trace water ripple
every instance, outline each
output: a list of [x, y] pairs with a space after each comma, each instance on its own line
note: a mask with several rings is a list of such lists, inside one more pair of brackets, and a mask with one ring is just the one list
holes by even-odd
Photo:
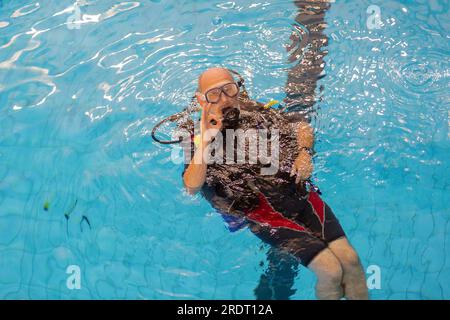
[[40, 5], [39, 3], [35, 3], [33, 4], [28, 5], [21, 7], [23, 8], [18, 9], [11, 14], [11, 18], [16, 18], [30, 14], [40, 9]]

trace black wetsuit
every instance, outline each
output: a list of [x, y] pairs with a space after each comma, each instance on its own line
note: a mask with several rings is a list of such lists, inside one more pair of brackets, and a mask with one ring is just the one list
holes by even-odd
[[[224, 160], [222, 164], [209, 164], [207, 168], [206, 179], [201, 191], [203, 195], [223, 216], [230, 226], [230, 230], [234, 231], [247, 226], [262, 240], [286, 252], [293, 254], [306, 267], [318, 253], [327, 247], [328, 243], [338, 238], [345, 236], [344, 232], [329, 206], [322, 200], [316, 191], [307, 191], [303, 186], [295, 185], [295, 177], [290, 177], [292, 165], [298, 153], [298, 148], [295, 131], [286, 115], [275, 109], [265, 109], [261, 107], [255, 107], [248, 111], [242, 110], [239, 125], [236, 129], [279, 129], [279, 170], [274, 175], [261, 175], [261, 168], [269, 166], [258, 163], [249, 165], [248, 161], [242, 164], [227, 164]], [[226, 139], [223, 139], [223, 151], [226, 147]]]

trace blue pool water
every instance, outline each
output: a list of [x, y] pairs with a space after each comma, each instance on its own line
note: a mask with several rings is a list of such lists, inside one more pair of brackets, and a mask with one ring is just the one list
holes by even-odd
[[[123, 299], [254, 299], [254, 290], [266, 266], [267, 247], [247, 229], [230, 234], [219, 214], [203, 198], [184, 194], [181, 179], [182, 165], [170, 161], [171, 148], [153, 143], [149, 135], [155, 123], [186, 106], [196, 87], [196, 77], [207, 67], [218, 65], [233, 67], [244, 75], [251, 96], [260, 101], [283, 99], [288, 70], [297, 62], [289, 62], [286, 49], [298, 9], [292, 1], [130, 1], [78, 1], [80, 19], [75, 19], [74, 1], [24, 1], [0, 0], [0, 299]], [[347, 0], [334, 2], [326, 15], [328, 42], [324, 77], [319, 80], [317, 114], [313, 122], [317, 132], [315, 171], [314, 177], [361, 257], [364, 268], [375, 265], [381, 269], [381, 288], [369, 290], [372, 299], [450, 299], [450, 266], [449, 153], [450, 149], [449, 30], [449, 1], [365, 1]], [[295, 280], [293, 299], [314, 299], [314, 275], [302, 267]], [[66, 284], [69, 265], [79, 265], [81, 272], [81, 289], [72, 291]], [[367, 26], [367, 8], [372, 4], [380, 7], [381, 25], [374, 29]]]

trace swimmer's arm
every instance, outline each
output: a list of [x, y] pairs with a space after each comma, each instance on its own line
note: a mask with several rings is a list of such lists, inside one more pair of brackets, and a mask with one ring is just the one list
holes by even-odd
[[199, 191], [203, 185], [206, 179], [207, 163], [203, 159], [203, 155], [208, 148], [209, 148], [209, 144], [201, 142], [199, 146], [196, 150], [192, 159], [183, 176], [184, 185], [186, 189], [189, 194], [193, 195]]
[[299, 153], [292, 167], [291, 176], [296, 175], [296, 183], [309, 179], [312, 174], [313, 170], [312, 156], [309, 151], [312, 150], [314, 143], [314, 134], [313, 129], [309, 123], [305, 122], [300, 122], [296, 124], [296, 135]]
[[314, 133], [313, 129], [309, 123], [309, 119], [303, 112], [283, 112], [283, 116], [287, 119], [292, 128], [292, 132], [295, 132], [298, 148], [298, 154], [292, 166], [291, 175], [292, 176], [296, 175], [296, 183], [309, 179], [312, 174], [313, 170], [312, 156], [309, 151], [313, 148], [314, 142]]
[[[202, 111], [200, 123], [200, 137], [201, 135], [199, 146], [195, 151], [194, 156], [191, 161], [183, 176], [183, 181], [188, 193], [193, 194], [199, 191], [205, 182], [207, 169], [207, 160], [210, 154], [210, 144], [222, 127], [222, 118], [214, 115], [210, 113], [211, 103], [208, 103], [202, 107]], [[200, 100], [199, 96], [196, 97]], [[213, 123], [212, 120], [216, 120]]]
[[296, 124], [296, 131], [297, 143], [299, 147], [299, 150], [303, 150], [305, 148], [312, 149], [314, 144], [314, 131], [310, 124], [306, 122], [300, 122]]

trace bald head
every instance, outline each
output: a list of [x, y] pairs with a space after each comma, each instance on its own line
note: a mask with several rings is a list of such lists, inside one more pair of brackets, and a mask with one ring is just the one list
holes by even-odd
[[225, 68], [217, 67], [213, 67], [215, 68], [210, 68], [201, 74], [198, 80], [198, 87], [200, 92], [204, 93], [211, 88], [216, 87], [229, 82], [235, 82], [230, 72]]

